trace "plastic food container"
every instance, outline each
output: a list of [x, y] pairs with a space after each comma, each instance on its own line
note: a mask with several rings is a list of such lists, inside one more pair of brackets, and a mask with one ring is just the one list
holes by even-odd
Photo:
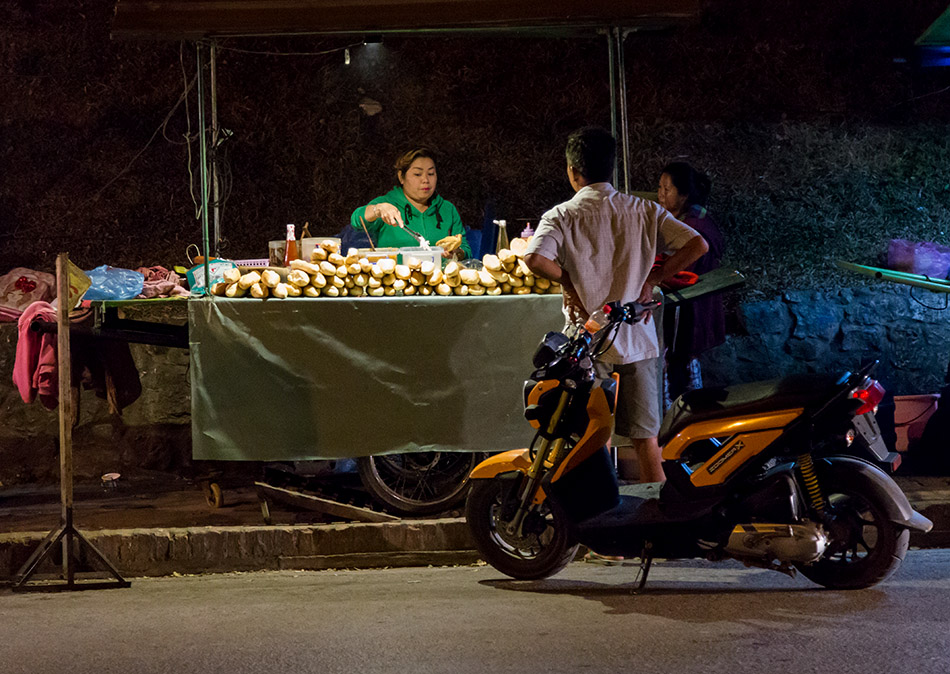
[[398, 260], [399, 264], [407, 264], [408, 258], [414, 258], [422, 262], [429, 261], [441, 269], [444, 258], [442, 256], [443, 252], [443, 248], [438, 246], [433, 246], [428, 250], [418, 247], [402, 247], [398, 249], [399, 253]]
[[365, 258], [374, 263], [385, 258], [390, 258], [394, 260], [398, 259], [399, 248], [376, 248], [375, 250], [370, 248], [359, 248], [358, 253], [360, 258]]

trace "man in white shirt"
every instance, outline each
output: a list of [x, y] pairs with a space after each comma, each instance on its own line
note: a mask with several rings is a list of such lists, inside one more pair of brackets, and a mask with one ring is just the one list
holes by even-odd
[[[565, 309], [569, 322], [586, 320], [589, 315], [610, 301], [650, 301], [655, 286], [692, 264], [709, 249], [700, 234], [675, 218], [657, 203], [618, 192], [609, 182], [614, 168], [616, 141], [607, 130], [587, 126], [569, 135], [566, 149], [568, 178], [576, 196], [545, 213], [528, 247], [524, 261], [535, 274], [563, 284]], [[657, 438], [661, 420], [657, 382], [658, 342], [654, 326], [645, 322], [622, 326], [613, 345], [602, 360], [621, 376], [614, 432], [631, 439], [639, 464], [641, 482], [661, 482], [665, 480]], [[661, 266], [651, 272], [657, 253], [671, 254]]]

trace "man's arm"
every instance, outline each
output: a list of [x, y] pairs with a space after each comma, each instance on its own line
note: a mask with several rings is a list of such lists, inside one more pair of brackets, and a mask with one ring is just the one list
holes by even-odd
[[686, 268], [695, 262], [709, 250], [708, 244], [701, 235], [696, 235], [687, 241], [680, 249], [676, 251], [657, 268], [650, 272], [642, 290], [639, 301], [646, 302], [652, 300], [654, 287]]
[[524, 256], [524, 262], [535, 275], [561, 284], [565, 304], [574, 315], [582, 321], [586, 321], [590, 316], [584, 308], [567, 272], [556, 262], [537, 253], [530, 253]]

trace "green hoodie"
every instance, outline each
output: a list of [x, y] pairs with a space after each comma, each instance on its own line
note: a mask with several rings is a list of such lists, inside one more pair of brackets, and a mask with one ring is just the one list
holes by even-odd
[[[424, 213], [408, 202], [401, 187], [397, 186], [385, 195], [376, 198], [355, 210], [351, 217], [351, 226], [356, 229], [362, 231], [360, 219], [364, 214], [366, 206], [385, 202], [396, 206], [402, 214], [406, 226], [423, 236], [432, 246], [439, 240], [450, 235], [463, 234], [461, 248], [466, 258], [471, 256], [471, 249], [464, 235], [464, 230], [458, 211], [452, 203], [445, 200], [439, 195], [435, 195]], [[401, 228], [388, 225], [379, 218], [371, 222], [366, 222], [366, 226], [375, 245], [381, 247], [414, 247], [419, 245], [417, 241]]]

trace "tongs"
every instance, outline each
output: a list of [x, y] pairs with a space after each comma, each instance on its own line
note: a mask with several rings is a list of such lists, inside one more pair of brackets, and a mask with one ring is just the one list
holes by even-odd
[[400, 223], [400, 227], [407, 233], [415, 239], [416, 239], [422, 248], [427, 251], [431, 249], [429, 242], [421, 235], [405, 225], [404, 223]]

